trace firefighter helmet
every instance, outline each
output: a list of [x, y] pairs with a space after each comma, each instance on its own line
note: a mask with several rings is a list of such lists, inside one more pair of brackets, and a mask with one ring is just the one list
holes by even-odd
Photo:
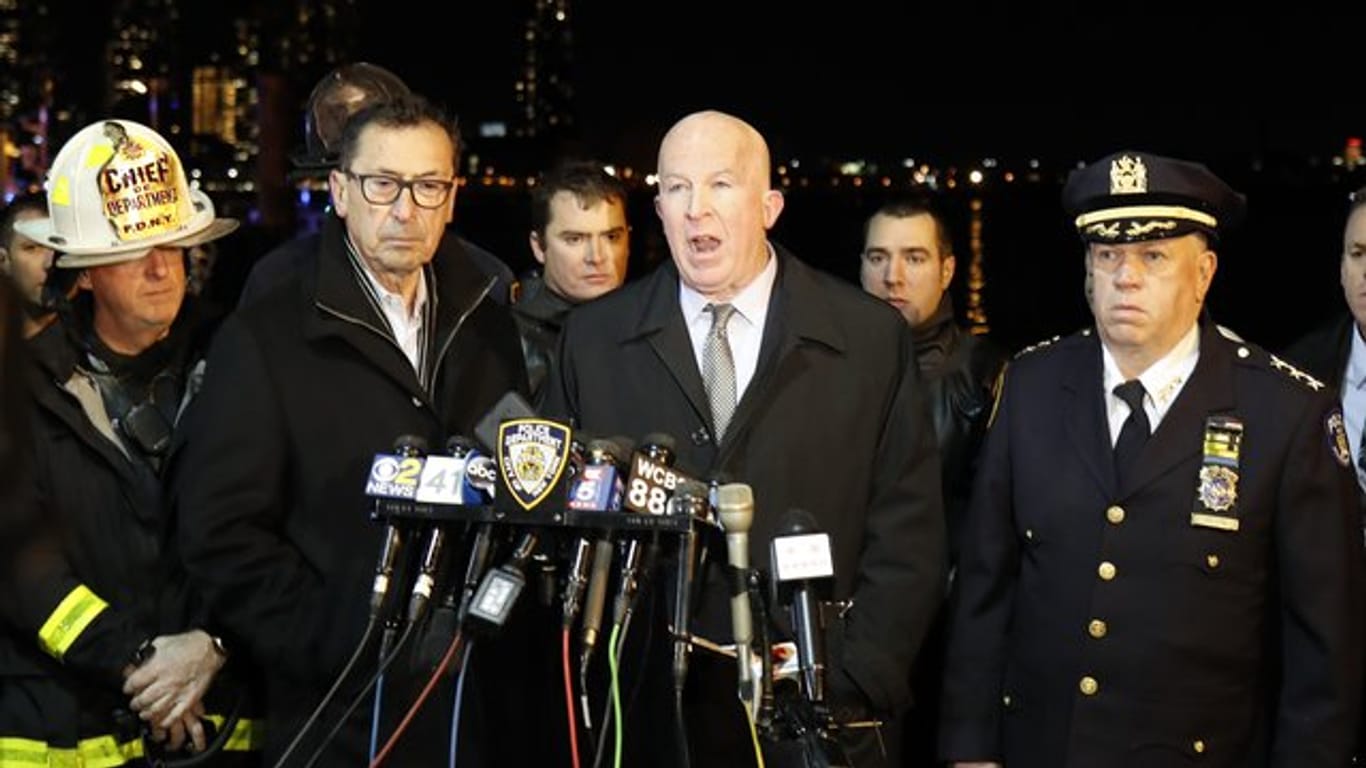
[[16, 227], [23, 234], [60, 252], [58, 267], [81, 268], [136, 260], [157, 246], [186, 248], [215, 240], [238, 228], [237, 220], [217, 217], [212, 203], [206, 194], [189, 186], [182, 162], [170, 144], [150, 127], [131, 121], [110, 119], [91, 124], [74, 135], [58, 152], [45, 184], [49, 206], [49, 217], [19, 223]]

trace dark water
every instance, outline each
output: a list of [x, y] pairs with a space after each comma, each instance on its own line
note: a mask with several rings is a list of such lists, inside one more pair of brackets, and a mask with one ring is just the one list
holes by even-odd
[[[1279, 348], [1344, 308], [1336, 275], [1349, 190], [1366, 182], [1364, 178], [1320, 182], [1272, 182], [1251, 177], [1232, 182], [1249, 195], [1249, 220], [1218, 247], [1220, 262], [1208, 306], [1216, 321], [1271, 349]], [[950, 219], [959, 267], [951, 289], [961, 316], [969, 302], [967, 281], [975, 241], [983, 279], [978, 299], [991, 335], [1014, 350], [1054, 335], [1071, 333], [1090, 321], [1082, 296], [1081, 246], [1060, 208], [1058, 183], [1032, 182], [946, 190], [935, 198]], [[863, 220], [890, 194], [879, 187], [813, 186], [788, 190], [785, 209], [771, 236], [809, 263], [856, 283]], [[468, 238], [499, 255], [518, 273], [534, 266], [527, 243], [528, 201], [523, 189], [474, 186], [463, 188], [457, 203], [456, 227]], [[287, 236], [248, 227], [224, 243], [212, 293], [221, 300], [231, 301], [253, 260]], [[627, 214], [632, 227], [631, 278], [642, 276], [667, 255], [649, 189], [634, 189]]]

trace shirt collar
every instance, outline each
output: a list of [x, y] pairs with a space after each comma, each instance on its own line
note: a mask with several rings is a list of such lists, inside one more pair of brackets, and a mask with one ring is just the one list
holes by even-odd
[[[1194, 323], [1190, 329], [1165, 356], [1156, 361], [1138, 376], [1148, 396], [1159, 410], [1163, 410], [1181, 389], [1182, 385], [1194, 370], [1199, 354], [1199, 323]], [[1114, 387], [1126, 381], [1109, 349], [1102, 343], [1105, 392], [1113, 393]]]
[[414, 305], [411, 312], [407, 311], [403, 297], [399, 294], [389, 290], [379, 282], [369, 266], [362, 258], [348, 235], [346, 242], [361, 267], [360, 271], [374, 291], [374, 295], [386, 312], [396, 317], [404, 317], [410, 324], [419, 322], [422, 318], [428, 296], [426, 284], [425, 268], [419, 269], [419, 277]]

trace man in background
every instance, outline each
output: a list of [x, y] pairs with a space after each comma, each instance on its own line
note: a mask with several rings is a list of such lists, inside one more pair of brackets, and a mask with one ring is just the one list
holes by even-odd
[[52, 294], [46, 287], [56, 252], [47, 244], [36, 241], [17, 231], [16, 223], [46, 218], [48, 214], [46, 197], [40, 193], [16, 197], [0, 214], [0, 272], [8, 276], [17, 290], [23, 314], [22, 333], [25, 338], [32, 338], [55, 319], [56, 311]]
[[523, 280], [513, 312], [521, 332], [533, 400], [538, 400], [557, 347], [565, 316], [576, 305], [598, 297], [619, 287], [625, 280], [630, 251], [625, 186], [598, 163], [569, 161], [544, 174], [532, 190], [532, 229], [528, 240], [535, 259], [542, 267], [542, 275]]
[[[972, 334], [957, 324], [949, 288], [956, 272], [956, 260], [945, 216], [927, 199], [905, 199], [885, 203], [866, 221], [859, 279], [865, 291], [892, 304], [911, 327], [917, 359], [938, 443], [948, 540], [950, 573], [957, 561], [961, 528], [971, 490], [977, 454], [986, 431], [997, 381], [1005, 363], [1005, 353], [986, 337]], [[944, 654], [944, 620], [941, 612], [916, 663], [912, 681], [913, 705], [906, 719], [905, 764], [911, 768], [936, 764], [935, 742]]]

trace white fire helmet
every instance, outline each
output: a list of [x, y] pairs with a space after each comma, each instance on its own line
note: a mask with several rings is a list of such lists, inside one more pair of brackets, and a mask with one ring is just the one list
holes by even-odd
[[104, 120], [83, 128], [60, 149], [45, 184], [50, 217], [20, 222], [14, 227], [23, 234], [60, 252], [57, 267], [83, 268], [136, 260], [158, 246], [185, 248], [213, 241], [237, 229], [237, 220], [216, 217], [213, 204], [203, 192], [190, 189], [181, 160], [166, 140], [149, 127], [127, 120]]

